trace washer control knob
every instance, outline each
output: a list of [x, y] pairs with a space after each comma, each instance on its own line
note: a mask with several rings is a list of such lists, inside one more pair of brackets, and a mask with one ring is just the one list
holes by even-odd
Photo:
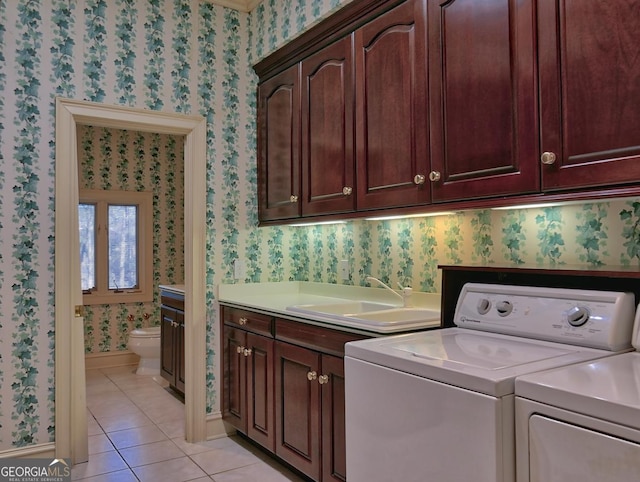
[[477, 309], [478, 313], [482, 315], [488, 313], [491, 307], [491, 303], [488, 299], [484, 298], [481, 298], [478, 302]]
[[589, 310], [585, 307], [579, 306], [575, 306], [568, 311], [567, 316], [568, 321], [571, 326], [578, 327], [584, 325], [589, 319], [590, 315]]
[[512, 311], [513, 310], [513, 306], [511, 302], [504, 300], [506, 301], [501, 301], [497, 303], [496, 307], [497, 313], [498, 311], [499, 316], [504, 317], [508, 316]]

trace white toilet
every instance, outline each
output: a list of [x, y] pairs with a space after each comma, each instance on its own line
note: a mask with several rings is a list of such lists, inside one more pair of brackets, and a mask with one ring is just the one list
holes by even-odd
[[129, 350], [140, 356], [140, 360], [136, 372], [139, 375], [160, 375], [160, 345], [161, 329], [158, 325], [157, 327], [152, 327], [134, 330], [129, 334], [128, 345]]

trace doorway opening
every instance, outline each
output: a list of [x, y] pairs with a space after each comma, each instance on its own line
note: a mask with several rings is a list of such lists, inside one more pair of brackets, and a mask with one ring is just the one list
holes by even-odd
[[185, 325], [185, 351], [191, 355], [185, 359], [186, 380], [185, 395], [185, 438], [189, 443], [206, 439], [206, 312], [205, 281], [206, 191], [206, 123], [203, 117], [160, 112], [57, 98], [56, 102], [55, 225], [55, 376], [56, 458], [69, 458], [73, 464], [88, 460], [85, 377], [84, 372], [84, 338], [78, 230], [78, 172], [77, 127], [80, 125], [184, 136], [184, 181], [185, 187], [184, 210], [184, 233], [185, 316], [188, 321]]

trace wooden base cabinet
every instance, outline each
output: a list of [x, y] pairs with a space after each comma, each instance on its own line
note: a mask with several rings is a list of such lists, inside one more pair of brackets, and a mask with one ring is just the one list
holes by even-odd
[[223, 343], [223, 419], [233, 425], [236, 429], [264, 447], [273, 452], [275, 448], [274, 415], [274, 376], [273, 363], [274, 343], [271, 332], [272, 321], [271, 317], [228, 308], [224, 308]]
[[343, 359], [286, 343], [276, 342], [276, 405], [278, 409], [276, 416], [276, 454], [287, 462], [315, 480], [330, 481], [346, 481], [345, 432], [344, 364]]
[[183, 297], [166, 296], [162, 295], [161, 300], [161, 358], [160, 362], [161, 368], [161, 376], [168, 381], [171, 386], [182, 394], [185, 392], [185, 363], [184, 359], [185, 355], [185, 339], [184, 334], [185, 330], [184, 301]]
[[279, 458], [315, 481], [346, 481], [344, 362], [344, 346], [346, 342], [366, 337], [289, 320], [271, 318], [265, 315], [223, 306], [223, 404], [223, 419], [241, 432], [273, 453]]

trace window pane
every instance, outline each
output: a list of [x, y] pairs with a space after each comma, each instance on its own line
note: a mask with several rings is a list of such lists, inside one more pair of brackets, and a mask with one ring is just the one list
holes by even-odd
[[94, 289], [96, 285], [95, 280], [95, 268], [96, 264], [95, 249], [95, 217], [96, 207], [92, 204], [85, 204], [81, 203], [79, 206], [79, 214], [80, 252], [81, 284], [82, 290]]
[[108, 205], [108, 219], [109, 227], [108, 232], [109, 244], [108, 248], [109, 256], [109, 289], [121, 289], [138, 287], [137, 246], [137, 205]]

